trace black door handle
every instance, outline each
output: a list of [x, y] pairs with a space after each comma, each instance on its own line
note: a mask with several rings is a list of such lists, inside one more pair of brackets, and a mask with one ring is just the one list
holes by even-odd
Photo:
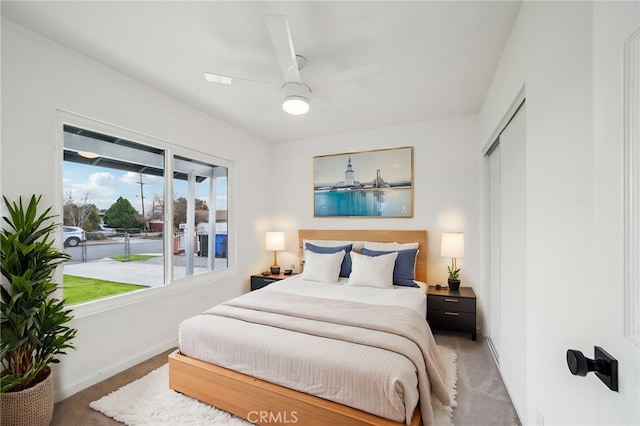
[[600, 347], [596, 346], [594, 349], [594, 359], [586, 358], [582, 352], [578, 350], [572, 349], [567, 350], [566, 357], [568, 368], [573, 375], [585, 377], [587, 373], [592, 371], [613, 391], [618, 391], [618, 361]]

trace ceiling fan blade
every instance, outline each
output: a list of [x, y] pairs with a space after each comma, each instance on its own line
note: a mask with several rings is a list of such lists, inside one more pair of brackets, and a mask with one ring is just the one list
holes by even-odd
[[233, 77], [215, 74], [204, 72], [203, 74], [206, 81], [220, 84], [231, 85], [233, 81]]
[[263, 118], [263, 120], [268, 121], [272, 121], [279, 118], [280, 118], [287, 114], [283, 111], [281, 102], [278, 103], [278, 104], [271, 109], [269, 113], [266, 114]]
[[287, 17], [282, 15], [268, 15], [266, 18], [267, 25], [280, 67], [283, 73], [284, 77], [286, 83], [291, 82], [301, 82], [299, 69], [290, 29], [288, 22]]
[[239, 82], [247, 82], [275, 87], [280, 87], [280, 85], [272, 83], [261, 81], [249, 79], [216, 74], [212, 73], [204, 72], [203, 75], [206, 81], [219, 84], [230, 85], [235, 84]]
[[380, 74], [382, 73], [382, 62], [376, 62], [362, 66], [361, 66], [319, 78], [309, 84], [313, 87], [320, 87], [328, 85], [334, 85], [344, 83], [349, 81]]
[[316, 108], [333, 117], [337, 119], [341, 119], [347, 117], [348, 115], [346, 112], [323, 99], [314, 94], [310, 100], [310, 109]]

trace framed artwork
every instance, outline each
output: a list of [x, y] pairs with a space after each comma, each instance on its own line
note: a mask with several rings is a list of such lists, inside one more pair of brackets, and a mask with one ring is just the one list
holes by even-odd
[[348, 153], [313, 157], [314, 217], [369, 217], [408, 218], [413, 217], [413, 147], [396, 148]]

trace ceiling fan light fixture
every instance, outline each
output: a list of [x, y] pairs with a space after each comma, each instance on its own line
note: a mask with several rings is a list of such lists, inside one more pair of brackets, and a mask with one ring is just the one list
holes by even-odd
[[288, 113], [294, 115], [301, 115], [306, 113], [310, 110], [309, 99], [308, 101], [311, 92], [310, 88], [305, 84], [297, 82], [288, 82], [282, 88], [283, 100], [282, 105], [283, 110]]
[[304, 114], [308, 112], [310, 108], [309, 103], [307, 99], [301, 96], [292, 95], [285, 98], [282, 104], [282, 107], [284, 111], [292, 115], [300, 115]]

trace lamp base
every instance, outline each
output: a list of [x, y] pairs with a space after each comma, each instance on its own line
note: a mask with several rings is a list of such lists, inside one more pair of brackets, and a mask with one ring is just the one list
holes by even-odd
[[272, 266], [270, 268], [271, 274], [276, 275], [280, 274], [280, 267]]

